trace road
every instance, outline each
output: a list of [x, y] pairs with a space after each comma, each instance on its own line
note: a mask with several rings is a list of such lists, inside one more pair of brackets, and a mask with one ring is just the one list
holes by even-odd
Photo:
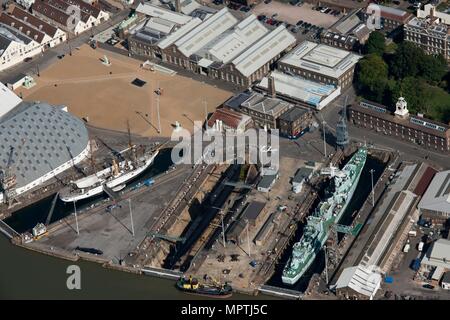
[[114, 25], [122, 21], [129, 14], [129, 10], [125, 10], [113, 15], [111, 19], [98, 26], [95, 27], [75, 37], [71, 37], [68, 41], [46, 51], [41, 54], [36, 56], [29, 62], [19, 63], [19, 64], [1, 72], [0, 73], [0, 81], [4, 83], [13, 78], [21, 74], [32, 75], [38, 75], [40, 71], [48, 67], [53, 63], [58, 60], [58, 56], [63, 55], [70, 54], [71, 51], [83, 44], [88, 42], [91, 36], [102, 32]]

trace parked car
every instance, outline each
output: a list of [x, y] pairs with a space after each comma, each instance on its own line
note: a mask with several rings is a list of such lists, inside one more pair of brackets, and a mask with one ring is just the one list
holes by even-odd
[[240, 11], [245, 12], [249, 12], [250, 10], [250, 8], [246, 6], [244, 6], [240, 8]]
[[327, 14], [331, 12], [333, 10], [330, 9], [328, 9], [323, 12], [326, 14]]
[[269, 4], [272, 0], [264, 0], [265, 5], [266, 4]]
[[433, 290], [435, 287], [432, 285], [428, 284], [424, 284], [423, 287], [424, 288]]
[[28, 62], [32, 60], [32, 57], [28, 57], [23, 60], [24, 62]]

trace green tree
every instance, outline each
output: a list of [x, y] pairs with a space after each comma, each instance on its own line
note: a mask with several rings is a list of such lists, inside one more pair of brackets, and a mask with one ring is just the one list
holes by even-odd
[[414, 77], [418, 75], [421, 70], [420, 66], [424, 63], [426, 56], [421, 48], [417, 47], [411, 42], [403, 41], [398, 47], [395, 53], [390, 57], [389, 62], [389, 70], [392, 76], [398, 79], [402, 79], [408, 77]]
[[385, 38], [383, 34], [377, 31], [373, 31], [375, 32], [370, 33], [368, 40], [365, 47], [365, 52], [368, 54], [376, 54], [382, 56], [386, 49]]
[[433, 84], [438, 84], [443, 78], [446, 74], [447, 70], [447, 63], [445, 59], [442, 55], [432, 56], [434, 55], [427, 55], [423, 58], [423, 62], [419, 66], [420, 76], [424, 78], [427, 81]]
[[355, 72], [355, 87], [358, 93], [359, 94], [368, 99], [377, 102], [383, 102], [385, 93], [386, 86], [388, 81], [388, 66], [381, 57], [375, 54], [369, 54], [358, 62]]

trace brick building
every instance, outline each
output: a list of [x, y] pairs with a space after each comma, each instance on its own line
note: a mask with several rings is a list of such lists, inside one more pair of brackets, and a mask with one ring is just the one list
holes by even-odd
[[396, 110], [393, 115], [387, 108], [388, 107], [372, 102], [366, 101], [362, 101], [358, 104], [350, 106], [349, 111], [350, 122], [357, 126], [373, 130], [381, 134], [389, 135], [418, 145], [424, 148], [446, 153], [450, 152], [450, 127], [445, 124], [430, 120], [420, 116], [409, 115], [406, 101], [400, 97], [396, 105]]

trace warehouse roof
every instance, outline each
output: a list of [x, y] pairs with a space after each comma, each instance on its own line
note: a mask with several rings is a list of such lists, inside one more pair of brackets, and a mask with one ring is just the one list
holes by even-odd
[[202, 22], [202, 20], [198, 18], [193, 18], [193, 19], [170, 34], [165, 38], [159, 42], [158, 46], [162, 49], [164, 49], [168, 47], [174, 43], [183, 36], [197, 26]]
[[265, 64], [287, 49], [287, 48], [296, 43], [296, 38], [286, 29], [284, 25], [281, 25], [270, 32], [249, 48], [235, 59], [232, 62], [240, 73], [245, 76], [249, 76], [259, 69]]
[[[307, 104], [316, 108], [322, 108], [321, 104], [322, 100], [326, 102], [333, 99], [340, 93], [340, 88], [333, 85], [329, 85], [308, 80], [297, 76], [292, 76], [278, 71], [273, 71], [270, 75], [273, 77], [275, 86], [275, 91], [279, 94]], [[264, 77], [258, 84], [257, 86], [265, 90], [268, 88], [268, 77]]]
[[381, 282], [381, 275], [362, 266], [358, 265], [358, 266], [351, 267], [344, 269], [342, 273], [336, 283], [336, 289], [350, 288], [355, 291], [372, 299], [378, 290], [380, 286]]
[[211, 47], [208, 52], [215, 60], [227, 63], [238, 55], [263, 36], [269, 32], [258, 20], [255, 15], [251, 15], [235, 26], [232, 32], [230, 32]]
[[15, 171], [17, 183], [16, 187], [20, 188], [52, 171], [80, 154], [88, 146], [88, 133], [84, 124], [81, 120], [59, 108], [40, 102], [23, 102], [12, 110], [1, 119], [0, 126], [0, 166], [3, 167], [7, 164], [11, 148], [14, 149], [12, 161], [15, 165]]
[[148, 16], [161, 18], [172, 22], [180, 25], [184, 25], [192, 19], [192, 17], [179, 13], [159, 7], [151, 4], [144, 4], [140, 3], [136, 9], [136, 12], [144, 14]]
[[304, 41], [281, 60], [282, 63], [328, 76], [338, 78], [355, 65], [361, 57], [361, 56], [355, 54], [348, 51], [329, 46], [308, 41]]
[[[243, 211], [241, 220], [248, 220], [253, 221], [257, 219], [259, 215], [263, 210], [265, 206], [264, 202], [255, 201], [251, 201], [247, 206], [244, 211]], [[267, 177], [269, 176], [265, 176], [263, 177]]]
[[179, 39], [175, 44], [182, 53], [187, 57], [189, 57], [205, 46], [219, 36], [234, 26], [238, 21], [229, 11], [226, 7], [205, 20], [199, 25]]
[[437, 173], [434, 177], [429, 186], [418, 205], [419, 209], [423, 209], [450, 213], [450, 170]]

